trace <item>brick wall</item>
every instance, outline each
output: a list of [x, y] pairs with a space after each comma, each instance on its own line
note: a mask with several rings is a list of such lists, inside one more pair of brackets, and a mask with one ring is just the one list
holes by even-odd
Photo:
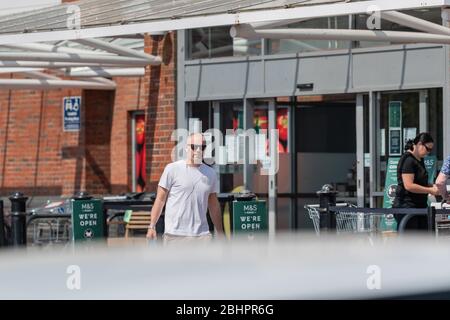
[[176, 103], [175, 99], [176, 89], [176, 36], [173, 34], [167, 34], [164, 38], [156, 37], [148, 39], [150, 49], [149, 53], [161, 56], [163, 61], [160, 67], [150, 66], [150, 83], [149, 98], [147, 114], [147, 124], [146, 129], [148, 133], [147, 148], [147, 170], [150, 180], [150, 188], [155, 189], [165, 165], [171, 162], [171, 152], [176, 143], [170, 141], [171, 135], [176, 126]]
[[[146, 52], [163, 56], [163, 65], [147, 67], [145, 77], [114, 78], [118, 88], [114, 91], [90, 90], [4, 90], [0, 89], [0, 195], [7, 195], [16, 190], [23, 192], [27, 195], [70, 195], [79, 190], [85, 190], [93, 194], [116, 193], [131, 191], [131, 141], [130, 116], [132, 111], [142, 110], [146, 115], [147, 190], [153, 191], [165, 165], [171, 161], [170, 153], [174, 144], [170, 142], [170, 137], [175, 125], [175, 87], [176, 39], [172, 33], [162, 37], [145, 37]], [[82, 119], [82, 130], [78, 132], [62, 132], [62, 100], [64, 96], [79, 96], [83, 96]], [[0, 75], [6, 79], [12, 75]]]
[[[8, 194], [15, 190], [19, 190], [29, 195], [58, 194], [64, 194], [68, 186], [63, 181], [68, 180], [72, 189], [75, 182], [82, 188], [82, 174], [79, 174], [79, 179], [75, 181], [76, 169], [82, 166], [75, 159], [68, 157], [68, 153], [77, 153], [83, 133], [64, 133], [61, 128], [62, 124], [61, 104], [62, 106], [62, 96], [81, 95], [81, 90], [53, 90], [49, 91], [35, 90], [0, 90], [0, 191], [2, 195]], [[3, 79], [11, 76], [3, 75]]]

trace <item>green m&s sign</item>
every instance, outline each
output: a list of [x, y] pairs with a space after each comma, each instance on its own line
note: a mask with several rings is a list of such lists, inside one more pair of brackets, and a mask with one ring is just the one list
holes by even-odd
[[260, 200], [256, 201], [233, 201], [233, 232], [255, 232], [266, 231], [268, 230], [266, 201]]
[[76, 242], [84, 240], [90, 240], [104, 238], [104, 225], [102, 205], [102, 201], [97, 199], [92, 200], [72, 200], [72, 240]]

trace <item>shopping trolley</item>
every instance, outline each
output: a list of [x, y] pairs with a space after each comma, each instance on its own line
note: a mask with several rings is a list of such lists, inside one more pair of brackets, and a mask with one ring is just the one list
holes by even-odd
[[[385, 214], [374, 212], [366, 213], [358, 212], [357, 207], [355, 205], [347, 203], [337, 203], [335, 209], [335, 210], [329, 214], [335, 214], [336, 220], [336, 233], [378, 233], [382, 231], [381, 227]], [[320, 236], [320, 208], [318, 204], [314, 204], [305, 206], [313, 223], [316, 234]]]
[[[444, 210], [439, 210], [439, 213], [436, 213], [435, 220], [435, 226], [434, 224], [436, 237], [450, 237], [450, 204], [444, 201], [439, 204], [431, 204], [437, 209], [442, 209]], [[448, 209], [448, 213], [446, 212]]]
[[71, 219], [65, 214], [65, 210], [67, 207], [67, 199], [66, 201], [48, 202], [45, 206], [32, 209], [30, 218], [27, 225], [28, 229], [28, 237], [33, 245], [40, 245], [56, 243], [65, 243], [70, 240], [71, 224]]

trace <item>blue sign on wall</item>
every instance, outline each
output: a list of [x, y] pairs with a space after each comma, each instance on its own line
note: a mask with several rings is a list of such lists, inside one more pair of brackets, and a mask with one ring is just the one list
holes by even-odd
[[81, 126], [81, 97], [64, 97], [63, 102], [63, 125], [64, 131], [79, 131]]

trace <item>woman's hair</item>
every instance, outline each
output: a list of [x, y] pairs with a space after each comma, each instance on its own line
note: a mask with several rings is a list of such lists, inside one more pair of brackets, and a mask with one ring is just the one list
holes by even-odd
[[433, 143], [434, 142], [432, 136], [427, 132], [422, 132], [415, 137], [414, 140], [408, 140], [405, 146], [405, 151], [411, 150], [412, 151], [413, 150], [413, 146], [418, 144], [419, 142], [423, 144], [429, 143]]

